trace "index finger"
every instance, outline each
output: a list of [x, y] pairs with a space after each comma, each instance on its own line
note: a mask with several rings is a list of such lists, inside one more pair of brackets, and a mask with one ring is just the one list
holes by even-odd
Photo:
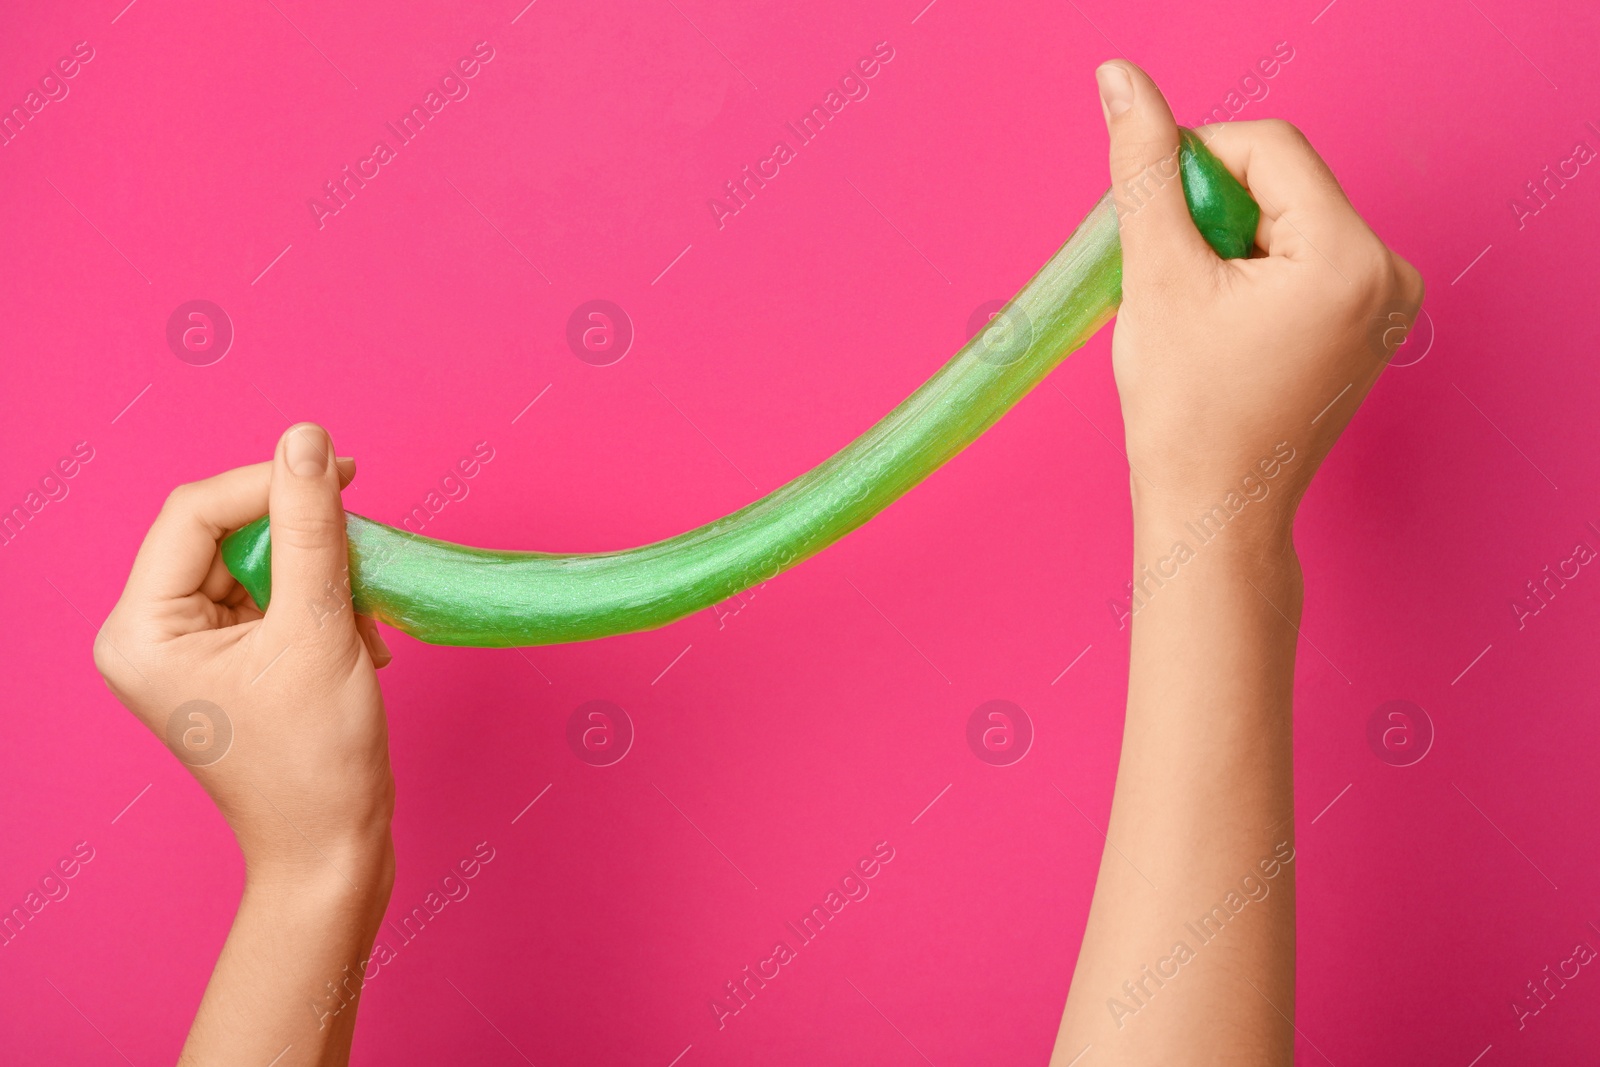
[[[197, 482], [181, 485], [172, 491], [142, 543], [130, 573], [125, 592], [142, 599], [175, 599], [189, 596], [202, 588], [218, 554], [218, 544], [225, 535], [267, 514], [272, 465], [270, 461], [240, 467]], [[348, 483], [354, 471], [351, 460], [339, 458], [341, 483]]]
[[210, 569], [222, 536], [266, 514], [272, 464], [264, 462], [237, 468], [197, 482], [181, 485], [172, 491], [147, 534], [135, 558], [126, 591], [142, 599], [174, 599], [189, 596], [200, 588]]
[[1293, 256], [1300, 250], [1316, 251], [1319, 243], [1341, 228], [1355, 212], [1330, 168], [1300, 131], [1288, 122], [1268, 119], [1201, 126], [1195, 133], [1247, 189], [1260, 206], [1262, 212], [1257, 244], [1271, 254]]

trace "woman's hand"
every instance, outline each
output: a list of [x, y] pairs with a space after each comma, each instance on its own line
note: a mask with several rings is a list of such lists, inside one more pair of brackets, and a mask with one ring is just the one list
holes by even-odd
[[[184, 1062], [267, 1062], [285, 1051], [281, 1064], [342, 1062], [356, 1013], [343, 1011], [354, 990], [329, 998], [326, 983], [344, 983], [346, 966], [359, 970], [389, 899], [394, 863], [390, 826], [394, 797], [383, 702], [374, 671], [391, 658], [373, 623], [351, 611], [341, 488], [354, 473], [353, 460], [335, 459], [327, 433], [307, 422], [285, 432], [272, 462], [241, 468], [174, 490], [138, 552], [125, 591], [95, 640], [94, 661], [112, 690], [186, 764], [228, 821], [243, 851], [247, 872], [244, 900], [185, 1049]], [[271, 511], [274, 596], [264, 616], [223, 566], [217, 543], [227, 532]]]
[[1124, 415], [1136, 510], [1188, 522], [1233, 494], [1250, 501], [1248, 528], [1286, 538], [1297, 505], [1321, 462], [1399, 345], [1423, 298], [1418, 271], [1384, 245], [1354, 210], [1328, 167], [1296, 128], [1279, 120], [1231, 123], [1198, 129], [1197, 135], [1247, 187], [1262, 209], [1256, 242], [1264, 257], [1219, 260], [1190, 222], [1181, 188], [1170, 162], [1177, 135], [1172, 115], [1155, 83], [1130, 63], [1112, 62], [1101, 68], [1103, 103], [1111, 136], [1111, 169], [1123, 246], [1125, 290], [1113, 340], [1113, 364]]
[[[237, 469], [173, 491], [137, 555], [127, 586], [95, 642], [95, 662], [114, 693], [189, 766], [233, 828], [252, 874], [317, 870], [386, 846], [393, 800], [382, 699], [373, 669], [389, 658], [370, 620], [354, 618], [349, 595], [340, 487], [354, 463], [335, 460], [325, 431], [303, 423], [284, 434], [274, 461]], [[217, 542], [229, 531], [270, 511], [276, 597], [263, 617], [222, 564]]]
[[1403, 338], [1423, 295], [1418, 273], [1387, 249], [1355, 213], [1326, 166], [1295, 129], [1281, 122], [1237, 122], [1198, 133], [1260, 203], [1259, 258], [1223, 261], [1204, 243], [1189, 215], [1174, 163], [1179, 131], [1152, 80], [1123, 60], [1097, 72], [1108, 126], [1124, 261], [1124, 295], [1113, 341], [1114, 369], [1124, 415], [1133, 498], [1134, 530], [1128, 710], [1105, 852], [1052, 1063], [1110, 1065], [1291, 1064], [1294, 1050], [1295, 908], [1292, 712], [1294, 663], [1304, 586], [1291, 538], [1295, 510], [1317, 468]]

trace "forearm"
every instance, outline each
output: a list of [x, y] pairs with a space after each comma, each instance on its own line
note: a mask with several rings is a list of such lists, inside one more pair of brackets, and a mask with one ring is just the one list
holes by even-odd
[[1207, 541], [1184, 522], [1182, 508], [1135, 505], [1135, 595], [1127, 718], [1105, 853], [1054, 1060], [1063, 1065], [1092, 1043], [1094, 1064], [1291, 1063], [1294, 987], [1294, 906], [1292, 792], [1292, 681], [1302, 590], [1300, 571], [1286, 532], [1258, 536], [1245, 514]]
[[282, 871], [263, 869], [249, 873], [236, 918], [212, 975], [179, 1062], [182, 1067], [255, 1063], [277, 1067], [322, 1067], [347, 1064], [364, 967], [388, 901], [393, 878], [393, 855], [386, 836], [379, 845], [342, 852], [309, 870]]

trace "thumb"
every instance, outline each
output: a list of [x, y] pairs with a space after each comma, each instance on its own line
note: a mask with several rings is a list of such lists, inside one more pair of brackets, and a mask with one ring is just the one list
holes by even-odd
[[352, 613], [348, 580], [345, 517], [340, 494], [341, 480], [329, 434], [315, 423], [300, 423], [288, 429], [280, 440], [272, 467], [269, 501], [272, 593], [264, 624], [284, 645], [308, 638], [353, 648], [357, 637]]
[[1140, 68], [1123, 59], [1103, 63], [1095, 72], [1110, 139], [1110, 172], [1122, 243], [1125, 278], [1136, 288], [1142, 278], [1183, 270], [1212, 258], [1189, 213], [1180, 177], [1179, 132], [1170, 109], [1158, 87]]

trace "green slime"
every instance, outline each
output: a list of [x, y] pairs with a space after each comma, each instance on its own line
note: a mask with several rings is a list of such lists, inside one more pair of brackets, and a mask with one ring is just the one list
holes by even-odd
[[[529, 646], [579, 641], [660, 627], [771, 579], [858, 528], [967, 447], [1114, 315], [1122, 297], [1122, 264], [1115, 202], [1108, 191], [1056, 254], [983, 330], [908, 398], [849, 445], [815, 468], [733, 514], [670, 539], [615, 553], [567, 554], [486, 550], [425, 538], [347, 512], [350, 577], [354, 608], [431, 644], [489, 647]], [[1246, 190], [1190, 131], [1185, 130], [1180, 154], [1182, 183], [1191, 214], [1206, 241], [1224, 258], [1243, 258], [1252, 247], [1260, 212]], [[225, 537], [220, 550], [230, 572], [265, 610], [271, 587], [270, 529], [266, 516]]]

